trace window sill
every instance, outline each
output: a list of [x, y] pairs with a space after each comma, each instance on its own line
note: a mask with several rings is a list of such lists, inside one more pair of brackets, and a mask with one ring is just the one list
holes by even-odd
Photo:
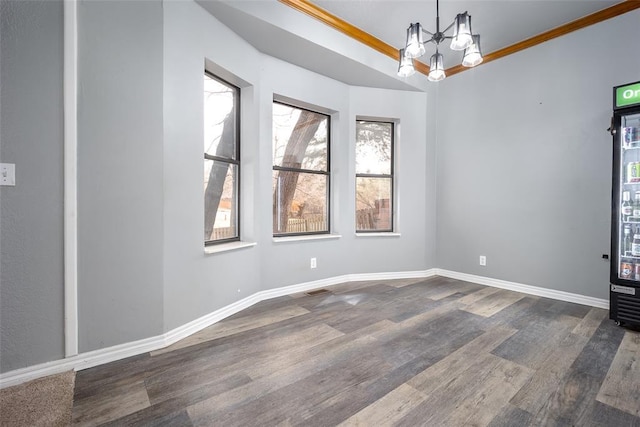
[[373, 233], [355, 233], [356, 237], [400, 237], [401, 235], [400, 233], [392, 232], [375, 232]]
[[283, 243], [300, 241], [319, 240], [323, 240], [338, 239], [342, 237], [341, 235], [337, 234], [322, 234], [320, 235], [312, 235], [296, 236], [278, 237], [274, 237], [273, 240], [274, 243]]
[[204, 249], [205, 254], [212, 254], [230, 251], [256, 246], [258, 244], [255, 242], [245, 242], [239, 241], [241, 242], [233, 242], [222, 244], [217, 245], [205, 246]]

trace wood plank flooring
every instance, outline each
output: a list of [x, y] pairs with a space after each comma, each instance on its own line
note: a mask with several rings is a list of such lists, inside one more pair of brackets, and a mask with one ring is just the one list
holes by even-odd
[[153, 426], [545, 426], [617, 426], [640, 427], [640, 332], [618, 327], [608, 317], [608, 311], [440, 277], [424, 279], [345, 283], [316, 295], [299, 294], [263, 301], [165, 349], [77, 372], [72, 422], [76, 425]]

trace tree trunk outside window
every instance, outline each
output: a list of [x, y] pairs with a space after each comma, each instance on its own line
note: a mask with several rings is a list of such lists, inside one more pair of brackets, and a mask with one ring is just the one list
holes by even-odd
[[[225, 180], [229, 167], [229, 163], [217, 161], [214, 160], [210, 173], [204, 195], [205, 211], [204, 237], [205, 241], [211, 240], [211, 235], [213, 230], [217, 212], [220, 202], [224, 187]], [[216, 149], [216, 156], [224, 158], [234, 158], [235, 142], [235, 113], [233, 112], [225, 117], [220, 141]], [[235, 212], [232, 211], [231, 224], [235, 226]], [[237, 203], [234, 199], [233, 206]]]
[[[299, 117], [287, 143], [281, 167], [300, 168], [309, 143], [314, 136], [324, 117], [312, 112], [302, 110]], [[299, 172], [287, 171], [279, 170], [277, 176], [277, 184], [274, 190], [273, 199], [273, 227], [274, 233], [286, 233], [288, 221], [291, 206], [297, 185]]]

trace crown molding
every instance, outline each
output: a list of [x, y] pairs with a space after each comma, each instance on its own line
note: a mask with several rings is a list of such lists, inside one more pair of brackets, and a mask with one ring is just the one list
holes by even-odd
[[[518, 52], [556, 38], [629, 12], [636, 9], [640, 8], [640, 1], [636, 0], [627, 0], [613, 6], [606, 8], [542, 33], [516, 43], [483, 56], [483, 61], [481, 65]], [[458, 65], [445, 70], [447, 78], [470, 68]]]
[[[640, 8], [640, 0], [627, 0], [604, 9], [516, 43], [483, 56], [484, 60], [479, 66], [495, 60], [501, 58], [586, 27], [612, 18]], [[278, 0], [282, 3], [314, 18], [356, 40], [396, 60], [400, 59], [398, 49], [323, 9], [308, 0]], [[454, 75], [471, 68], [458, 65], [445, 70], [447, 76]], [[421, 73], [427, 75], [430, 67], [419, 61], [414, 60], [414, 68]]]
[[[348, 36], [397, 61], [399, 60], [399, 49], [392, 46], [359, 28], [325, 10], [314, 4], [308, 0], [279, 0], [280, 2], [309, 16], [316, 19]], [[414, 60], [414, 68], [418, 71], [426, 75], [429, 71], [429, 67], [420, 61]]]

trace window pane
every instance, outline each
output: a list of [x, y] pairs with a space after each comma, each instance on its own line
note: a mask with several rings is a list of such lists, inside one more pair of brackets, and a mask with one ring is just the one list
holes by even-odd
[[204, 178], [204, 195], [205, 213], [204, 236], [205, 241], [212, 241], [224, 239], [234, 238], [238, 236], [237, 178], [237, 166], [226, 162], [209, 160], [205, 159]]
[[206, 74], [204, 74], [204, 153], [209, 155], [233, 159], [237, 157], [236, 143], [237, 129], [236, 117], [237, 89], [221, 82]]
[[274, 218], [273, 230], [274, 234], [328, 232], [327, 209], [327, 188], [328, 176], [323, 174], [314, 174], [298, 172], [273, 170]]
[[391, 163], [392, 143], [393, 123], [357, 121], [356, 126], [356, 174], [391, 174]]
[[273, 103], [273, 157], [275, 166], [321, 171], [327, 171], [328, 137], [328, 116], [313, 112], [277, 103]]
[[392, 182], [391, 178], [374, 178], [356, 177], [356, 230], [380, 230], [389, 231], [393, 229], [392, 218]]

